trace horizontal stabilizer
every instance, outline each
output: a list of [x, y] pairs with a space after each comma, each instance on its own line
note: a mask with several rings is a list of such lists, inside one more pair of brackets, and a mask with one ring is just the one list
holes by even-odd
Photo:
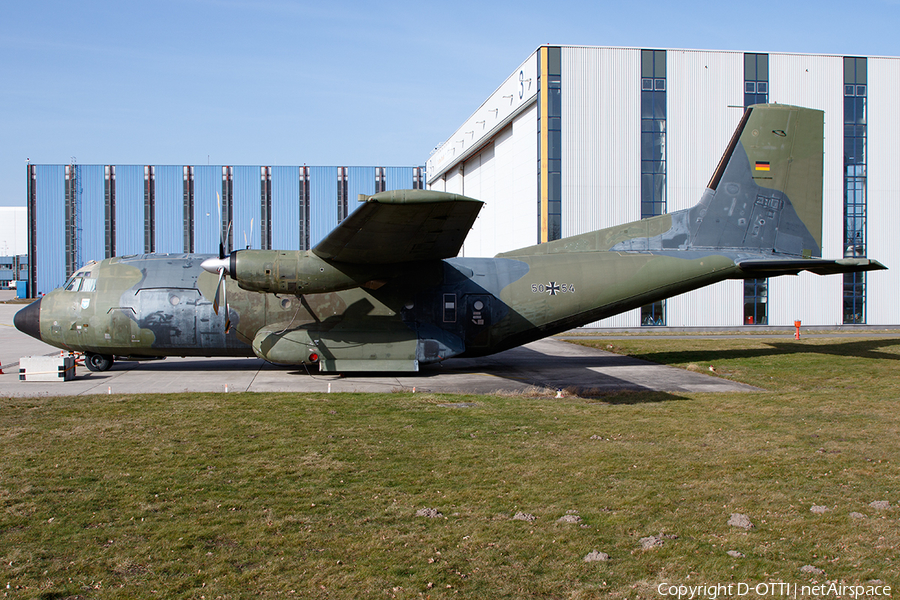
[[815, 259], [771, 260], [759, 259], [738, 261], [737, 266], [750, 277], [758, 278], [780, 275], [797, 274], [802, 271], [808, 271], [820, 275], [881, 270], [888, 268], [878, 261], [864, 258], [846, 258], [837, 260]]
[[451, 258], [457, 255], [483, 204], [481, 201], [455, 194], [426, 190], [404, 190], [383, 192], [370, 196], [361, 196], [362, 204], [311, 250], [325, 260], [355, 264], [382, 264]]

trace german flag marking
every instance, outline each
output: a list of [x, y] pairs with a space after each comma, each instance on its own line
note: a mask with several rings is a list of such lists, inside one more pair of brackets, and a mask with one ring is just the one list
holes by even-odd
[[755, 164], [755, 170], [758, 171], [770, 171], [770, 163], [767, 161], [757, 161]]

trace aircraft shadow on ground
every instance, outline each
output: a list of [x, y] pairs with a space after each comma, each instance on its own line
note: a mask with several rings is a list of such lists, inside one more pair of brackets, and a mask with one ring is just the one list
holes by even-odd
[[564, 390], [569, 394], [576, 394], [581, 397], [602, 398], [607, 402], [618, 404], [630, 404], [678, 400], [683, 398], [668, 392], [659, 391], [632, 381], [622, 379], [592, 369], [642, 365], [646, 362], [631, 357], [599, 352], [595, 355], [552, 356], [524, 347], [518, 347], [492, 356], [473, 358], [451, 359], [439, 364], [425, 365], [418, 375], [425, 378], [458, 374], [465, 375], [484, 374], [533, 387], [538, 390]]
[[900, 360], [900, 354], [878, 351], [882, 348], [900, 345], [900, 339], [883, 339], [850, 341], [824, 344], [806, 344], [802, 342], [764, 342], [769, 348], [734, 349], [730, 350], [692, 350], [665, 352], [657, 352], [641, 355], [645, 359], [662, 364], [701, 363], [735, 359], [744, 359], [793, 354], [823, 354], [840, 357], [853, 357], [882, 360]]
[[[612, 404], [635, 404], [679, 400], [683, 397], [593, 370], [647, 364], [641, 360], [628, 356], [614, 355], [598, 350], [596, 354], [557, 356], [549, 355], [524, 347], [518, 347], [498, 354], [485, 357], [450, 359], [442, 363], [423, 365], [418, 373], [357, 372], [340, 375], [332, 373], [321, 373], [315, 368], [308, 369], [270, 364], [258, 358], [200, 358], [139, 362], [115, 362], [111, 370], [136, 370], [164, 373], [181, 373], [194, 371], [217, 372], [253, 372], [262, 370], [285, 371], [287, 375], [302, 377], [323, 377], [346, 380], [378, 378], [393, 378], [399, 380], [403, 388], [418, 385], [437, 393], [524, 393], [541, 392], [552, 393], [561, 388], [569, 395], [599, 399]], [[470, 376], [486, 375], [497, 378], [496, 385], [485, 384], [484, 379], [476, 384], [471, 383]], [[93, 379], [102, 380], [113, 373], [84, 373]], [[452, 381], [454, 376], [459, 376], [459, 383]]]
[[[140, 369], [145, 371], [174, 372], [183, 372], [198, 371], [213, 372], [217, 371], [228, 372], [250, 372], [257, 371], [267, 365], [264, 360], [256, 358], [216, 358], [199, 357], [182, 360], [166, 360], [138, 361], [118, 360], [114, 362], [109, 372], [91, 372], [79, 365], [79, 377], [86, 373], [94, 377], [105, 377], [115, 371], [125, 371], [135, 369]], [[279, 368], [272, 364], [272, 368]]]

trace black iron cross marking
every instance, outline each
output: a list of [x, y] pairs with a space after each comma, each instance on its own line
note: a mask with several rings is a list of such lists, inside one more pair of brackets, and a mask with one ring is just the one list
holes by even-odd
[[547, 290], [551, 296], [558, 295], [556, 294], [560, 292], [560, 286], [555, 282], [551, 282], [547, 284]]

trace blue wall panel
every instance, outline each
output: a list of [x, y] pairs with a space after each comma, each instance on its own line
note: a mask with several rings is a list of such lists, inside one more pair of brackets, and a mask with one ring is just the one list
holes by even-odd
[[100, 261], [106, 257], [105, 196], [105, 168], [101, 165], [76, 165], [76, 205], [78, 213], [77, 226], [77, 245], [76, 268], [79, 268], [91, 260]]
[[144, 167], [139, 165], [117, 165], [115, 169], [116, 174], [115, 201], [116, 223], [116, 256], [123, 256], [144, 253]]
[[359, 205], [358, 198], [359, 194], [372, 195], [375, 193], [376, 178], [376, 171], [375, 167], [349, 167], [347, 170], [348, 176], [347, 189], [348, 187], [347, 200], [347, 214], [352, 213]]
[[218, 254], [221, 235], [219, 200], [217, 194], [221, 195], [222, 181], [222, 166], [194, 166], [194, 252], [204, 254]]
[[35, 261], [36, 273], [36, 290], [39, 296], [63, 285], [66, 279], [65, 266], [65, 165], [35, 165], [35, 208], [32, 217], [35, 221], [36, 238], [34, 242], [37, 254]]
[[259, 166], [238, 166], [233, 168], [233, 249], [242, 249], [249, 246], [254, 249], [260, 249], [261, 197], [261, 170]]
[[386, 190], [413, 189], [414, 172], [414, 168], [410, 167], [385, 167]]
[[300, 198], [299, 167], [273, 167], [271, 171], [272, 187], [272, 248], [279, 250], [297, 250], [301, 249], [300, 236]]
[[[221, 232], [218, 194], [222, 188], [222, 166], [193, 166], [194, 178], [193, 248], [184, 248], [184, 194], [183, 167], [179, 165], [160, 165], [155, 167], [155, 251], [159, 253], [193, 252], [217, 254]], [[35, 289], [42, 294], [62, 285], [66, 278], [65, 165], [35, 165], [35, 229], [37, 233], [35, 266], [36, 274]], [[76, 263], [80, 266], [91, 260], [103, 260], [106, 250], [104, 165], [76, 165], [76, 204], [78, 211], [76, 250]], [[116, 221], [116, 256], [144, 253], [144, 165], [120, 165], [115, 167]], [[272, 246], [277, 249], [294, 250], [302, 248], [301, 231], [300, 166], [272, 167]], [[261, 247], [260, 166], [241, 166], [233, 168], [233, 202], [232, 221], [234, 248]], [[309, 245], [314, 246], [338, 224], [338, 167], [309, 167]], [[356, 209], [359, 194], [372, 195], [375, 191], [375, 167], [348, 167], [347, 172], [347, 208], [349, 213]], [[415, 169], [411, 167], [385, 168], [386, 190], [412, 188]]]
[[333, 229], [337, 226], [337, 167], [309, 167], [310, 181], [310, 247], [313, 247]]
[[184, 171], [183, 166], [155, 166], [155, 245], [154, 249], [156, 253], [184, 253]]

